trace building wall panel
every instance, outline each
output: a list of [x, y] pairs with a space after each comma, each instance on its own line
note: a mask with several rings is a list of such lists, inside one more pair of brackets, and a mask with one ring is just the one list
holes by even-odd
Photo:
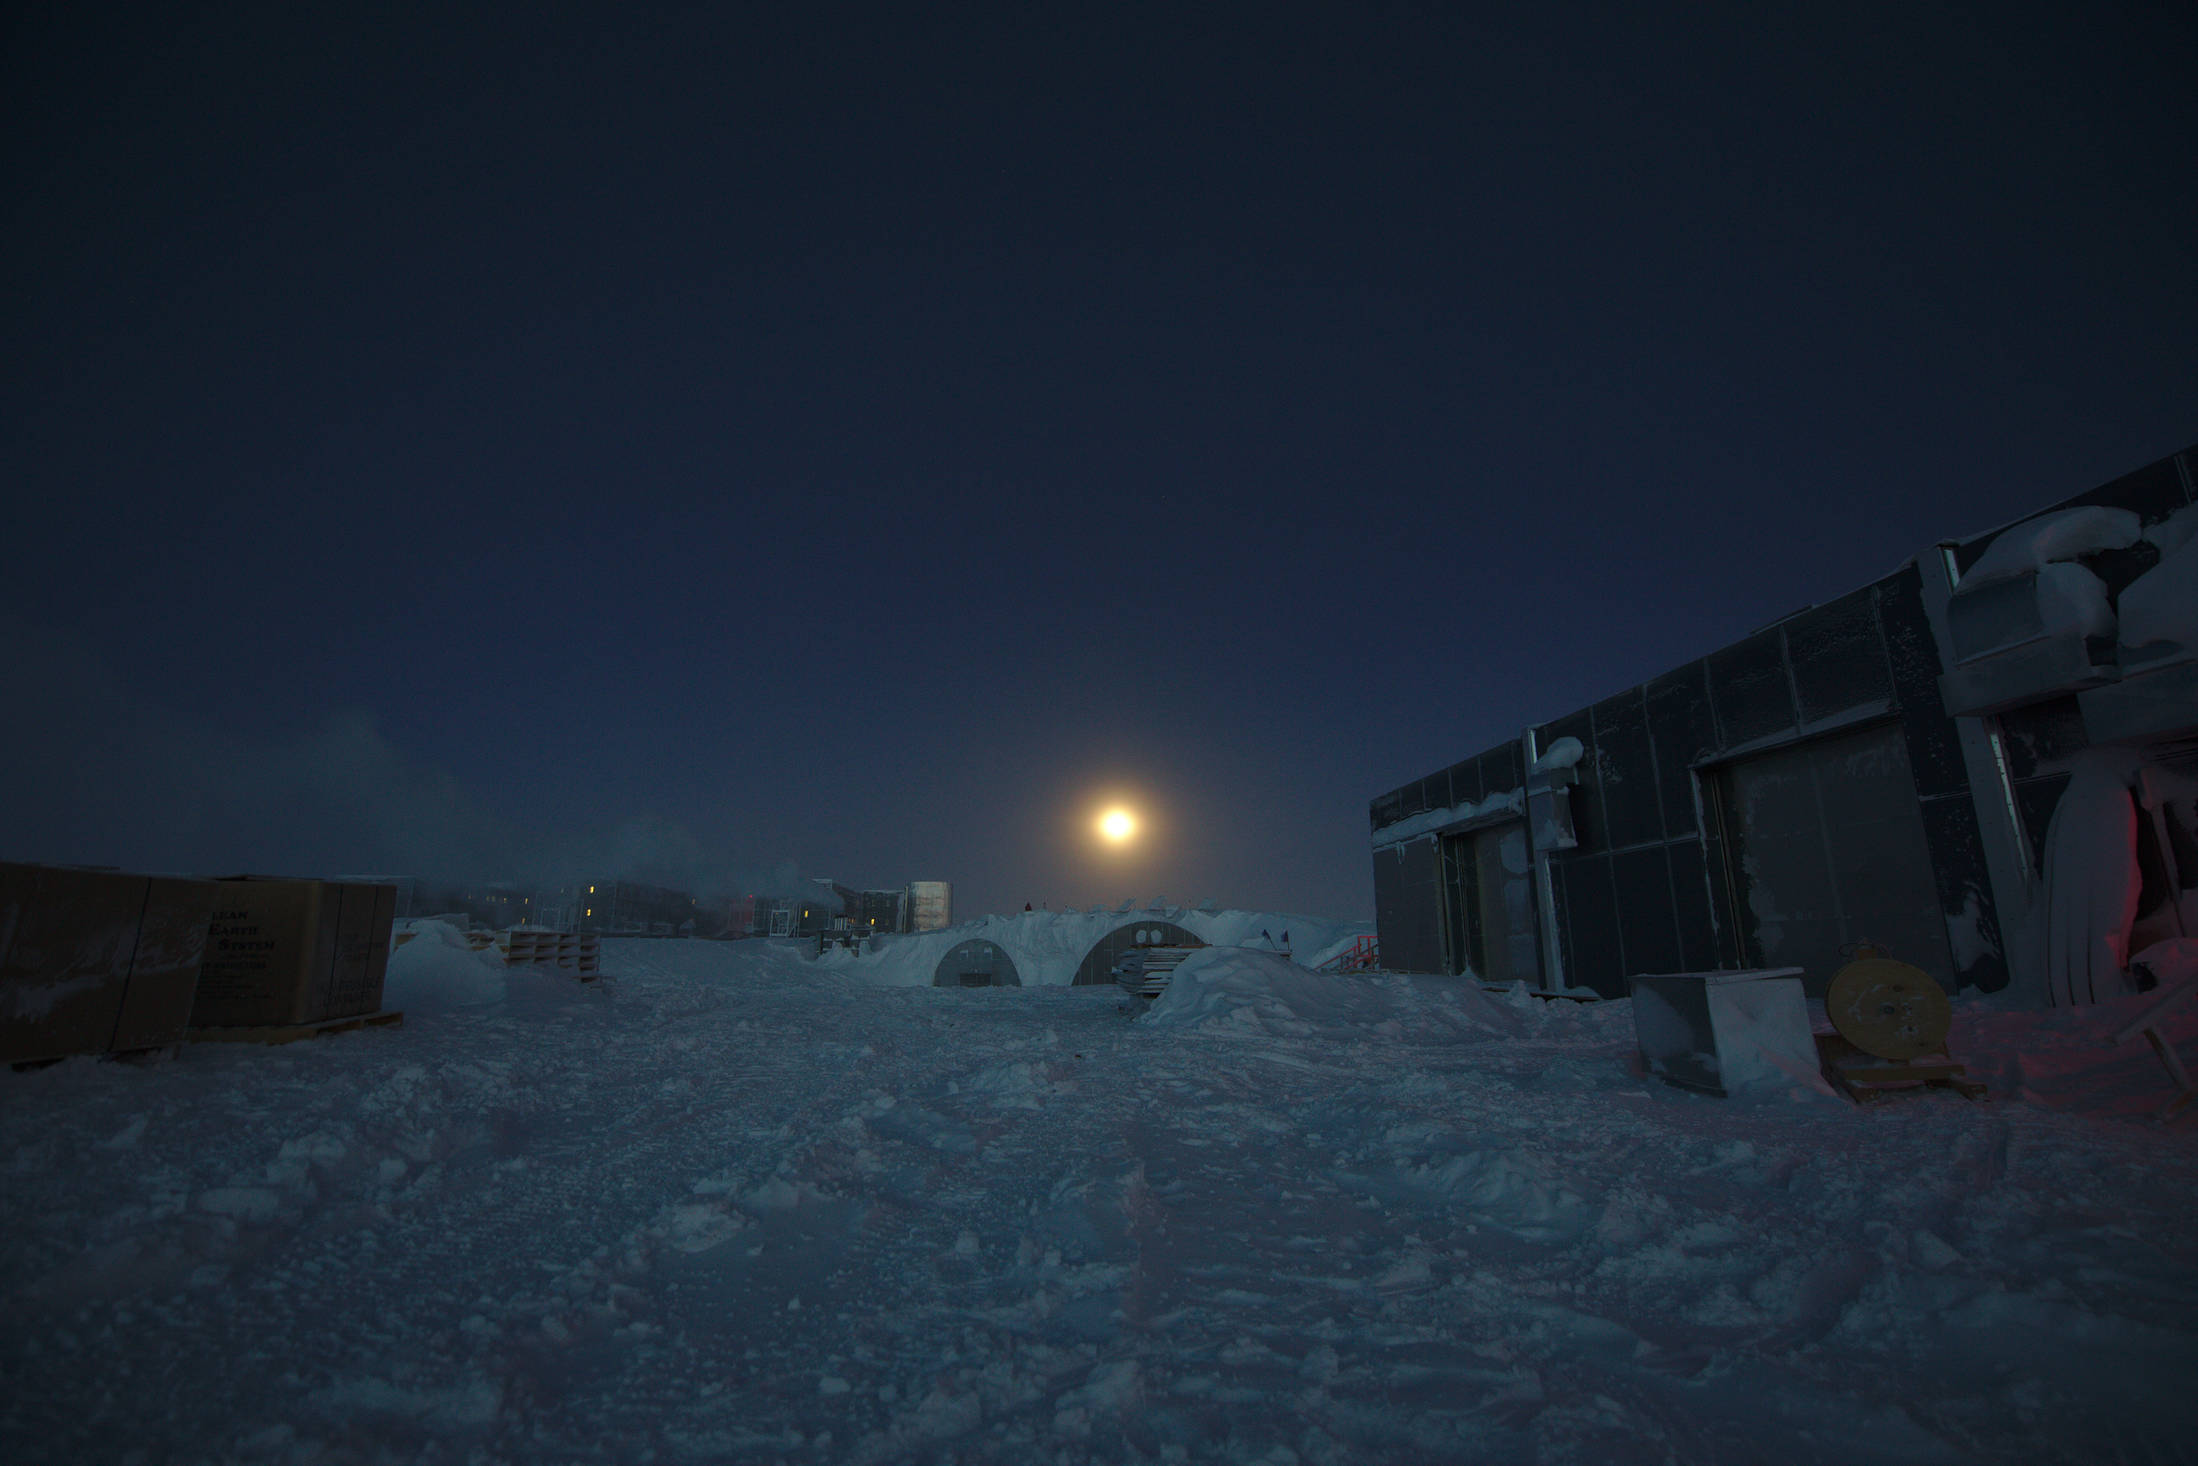
[[1517, 742], [1508, 740], [1480, 754], [1479, 760], [1484, 798], [1524, 787], [1524, 775]]
[[1857, 943], [1867, 939], [1951, 986], [1954, 978], [1930, 852], [1897, 725], [1884, 724], [1752, 756], [1731, 765], [1721, 776], [1730, 792], [1728, 834], [1738, 842], [1748, 957], [1751, 965], [1803, 967], [1809, 994], [1818, 997]]
[[1801, 722], [1809, 724], [1870, 703], [1891, 702], [1893, 695], [1890, 674], [1878, 626], [1874, 586], [1865, 588], [1801, 614], [1786, 624], [1787, 653], [1790, 660]]
[[[1763, 909], [1748, 900], [1748, 870], [1757, 853], [1734, 841], [1733, 768], [1784, 757], [1812, 770], [1813, 816], [1796, 802], [1782, 834], [1788, 858], [1806, 863], [1804, 830], [1813, 819], [1817, 895], [1770, 913], [1786, 926], [1813, 922], [1875, 939], [1960, 985], [1994, 991], [2008, 980], [1976, 801], [2003, 797], [1997, 775], [1972, 796], [1960, 729], [1945, 712], [1937, 684], [1943, 668], [1926, 604], [1926, 575], [1944, 576], [1934, 549], [1889, 576], [1535, 730], [1541, 747], [1575, 736], [1585, 749], [1570, 802], [1578, 848], [1552, 853], [1548, 879], [1557, 917], [1555, 937], [1569, 982], [1616, 992], [1625, 974], [1655, 964], [1732, 968], [1766, 961]], [[2073, 756], [2088, 745], [2078, 703], [2066, 697], [2015, 710], [1997, 720], [2017, 812], [2035, 868]], [[1442, 964], [1443, 892], [1434, 845], [1427, 844], [1424, 873], [1404, 851], [1375, 856], [1384, 938], [1424, 971]], [[1373, 800], [1369, 818], [1377, 829], [1421, 811], [1500, 795], [1525, 783], [1517, 741], [1508, 740]], [[2198, 497], [2184, 459], [2194, 448], [2053, 507], [2108, 504], [2155, 523]], [[1817, 738], [1814, 726], [1888, 702], [1896, 721], [1878, 725], [1868, 757], [1888, 767], [1904, 759], [1904, 778], [1863, 770], [1855, 788], [1823, 746], [1865, 730]], [[2089, 557], [2111, 587], [2150, 566], [2157, 552], [2145, 546]], [[1957, 564], [1972, 567], [1999, 531], [1954, 546]], [[1667, 894], [1660, 910], [1652, 894], [1660, 862]], [[1908, 852], [1888, 862], [1880, 852], [1895, 846]]]
[[1747, 966], [1747, 920], [1738, 853], [1724, 837], [1721, 828], [1713, 828], [1703, 842], [1708, 883], [1716, 926], [1715, 933], [1717, 959], [1716, 967], [1723, 970], [1737, 970]]
[[1605, 997], [1625, 996], [1623, 953], [1619, 936], [1619, 913], [1608, 855], [1594, 854], [1561, 862], [1567, 896], [1566, 918], [1570, 937], [1570, 955], [1565, 974], [1570, 985], [1590, 987]]
[[1925, 798], [1967, 790], [1967, 776], [1954, 723], [1945, 713], [1937, 682], [1943, 667], [1923, 602], [1920, 568], [1912, 563], [1877, 585], [1878, 609], [1897, 706], [1901, 714], [1911, 774], [1919, 795]]
[[1477, 802], [1483, 797], [1480, 763], [1477, 757], [1464, 760], [1452, 766], [1447, 772], [1452, 803]]
[[1993, 900], [1980, 823], [1973, 799], [1963, 794], [1922, 801], [1921, 813], [1932, 856], [1941, 911], [1945, 913], [1954, 968], [1961, 983], [1994, 993], [2005, 987], [2010, 977], [1996, 906]]
[[1413, 840], [1377, 854], [1375, 894], [1377, 923], [1383, 966], [1391, 971], [1435, 973], [1445, 970], [1441, 925], [1441, 889], [1437, 841], [1430, 838]]
[[1623, 976], [1684, 971], [1668, 858], [1663, 845], [1653, 845], [1615, 853], [1611, 858], [1612, 881], [1619, 918]]
[[1712, 702], [1721, 747], [1730, 748], [1794, 728], [1795, 714], [1779, 633], [1776, 628], [1758, 633], [1707, 657]]
[[1716, 940], [1711, 893], [1702, 842], [1688, 838], [1665, 846], [1670, 866], [1680, 956], [1676, 971], [1707, 971], [1722, 966]]
[[1660, 789], [1660, 803], [1667, 838], [1697, 831], [1693, 766], [1712, 756], [1716, 746], [1716, 729], [1710, 706], [1705, 662], [1696, 661], [1646, 683], [1645, 702]]
[[1592, 710], [1604, 826], [1609, 847], [1619, 849], [1662, 840], [1664, 829], [1643, 691], [1639, 687], [1599, 704]]

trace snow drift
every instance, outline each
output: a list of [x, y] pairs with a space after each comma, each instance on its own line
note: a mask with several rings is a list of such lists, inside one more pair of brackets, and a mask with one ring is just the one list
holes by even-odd
[[1175, 971], [1169, 985], [1143, 1016], [1143, 1025], [1152, 1029], [1304, 1037], [1325, 1031], [1395, 1038], [1408, 1036], [1420, 1042], [1486, 1038], [1516, 1030], [1518, 1021], [1470, 979], [1422, 978], [1383, 973], [1342, 977], [1310, 971], [1281, 956], [1246, 948], [1210, 947], [1192, 954]]
[[503, 1002], [508, 991], [505, 961], [493, 946], [479, 951], [472, 949], [460, 929], [444, 920], [422, 920], [409, 923], [412, 939], [391, 951], [383, 989], [383, 1007], [417, 1014], [486, 1006]]

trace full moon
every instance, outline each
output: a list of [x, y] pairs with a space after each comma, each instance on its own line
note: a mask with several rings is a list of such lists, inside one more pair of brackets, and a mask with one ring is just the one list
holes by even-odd
[[1110, 843], [1119, 844], [1126, 842], [1136, 831], [1136, 821], [1133, 815], [1125, 809], [1117, 807], [1108, 810], [1099, 818], [1097, 826], [1100, 835]]

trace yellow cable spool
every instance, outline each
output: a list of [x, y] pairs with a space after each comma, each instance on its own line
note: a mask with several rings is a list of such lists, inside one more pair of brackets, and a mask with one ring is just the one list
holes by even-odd
[[1837, 971], [1826, 992], [1827, 1014], [1839, 1034], [1861, 1051], [1886, 1060], [1908, 1060], [1941, 1050], [1952, 1022], [1950, 1004], [1941, 984], [1917, 967], [1879, 954], [1875, 948], [1863, 944], [1856, 959]]

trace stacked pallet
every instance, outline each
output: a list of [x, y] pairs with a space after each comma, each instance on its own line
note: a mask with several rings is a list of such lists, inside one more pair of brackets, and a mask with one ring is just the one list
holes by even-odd
[[1135, 947], [1122, 955], [1112, 970], [1118, 985], [1131, 995], [1148, 999], [1157, 998], [1167, 987], [1176, 967], [1204, 944], [1197, 947], [1184, 945], [1155, 945]]
[[525, 929], [515, 929], [507, 934], [506, 962], [510, 964], [548, 964], [578, 977], [583, 981], [591, 981], [600, 976], [600, 939], [597, 934]]

